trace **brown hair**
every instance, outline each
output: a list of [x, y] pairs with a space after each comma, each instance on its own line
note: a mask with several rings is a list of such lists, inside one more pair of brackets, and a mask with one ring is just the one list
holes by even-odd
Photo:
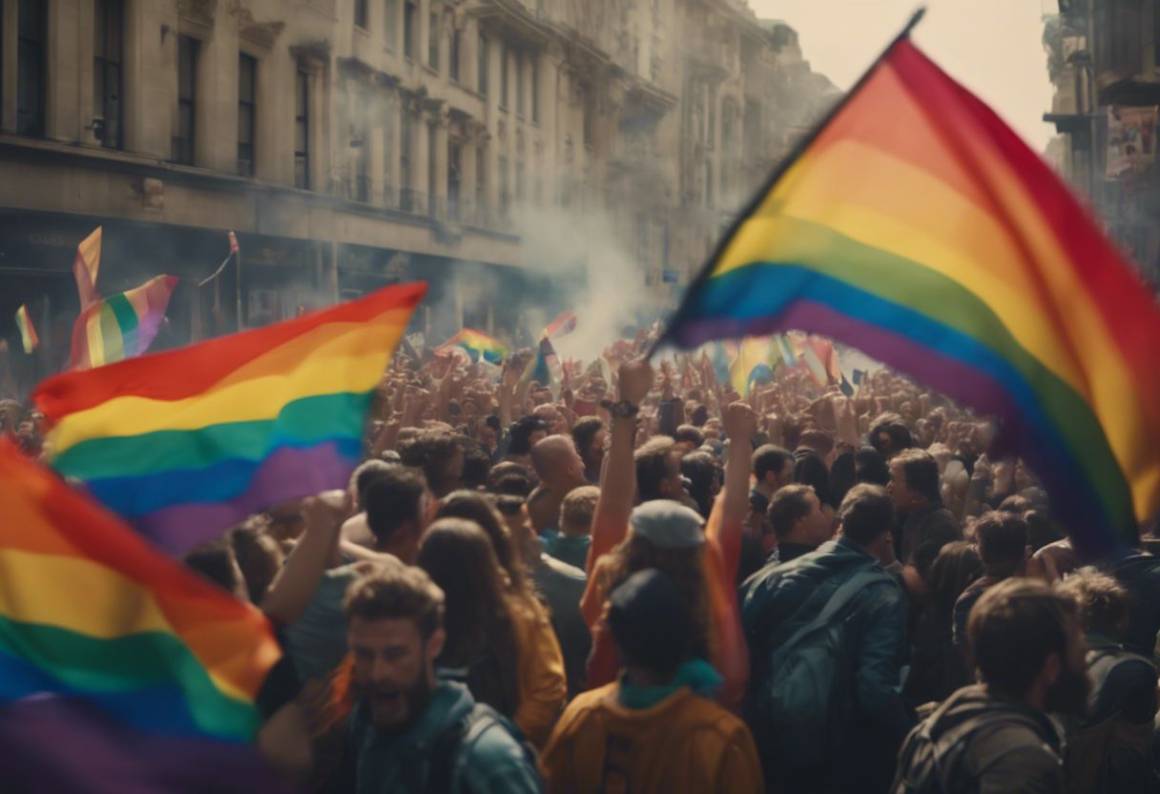
[[1093, 567], [1088, 566], [1080, 569], [1056, 584], [1057, 591], [1074, 599], [1086, 630], [1097, 632], [1114, 639], [1120, 639], [1127, 623], [1130, 599], [1128, 591], [1113, 577]]
[[600, 489], [595, 486], [581, 486], [570, 491], [561, 502], [560, 513], [560, 531], [566, 535], [585, 535], [590, 534], [596, 507], [600, 494]]
[[390, 619], [413, 619], [424, 638], [430, 637], [443, 623], [445, 600], [443, 591], [419, 568], [400, 564], [386, 566], [362, 577], [351, 584], [347, 591], [344, 602], [344, 611], [348, 621], [355, 618], [371, 621]]

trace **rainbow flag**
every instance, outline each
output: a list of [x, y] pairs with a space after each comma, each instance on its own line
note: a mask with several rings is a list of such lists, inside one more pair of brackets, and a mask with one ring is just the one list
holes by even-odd
[[18, 309], [15, 315], [15, 320], [21, 336], [23, 350], [27, 354], [32, 353], [37, 347], [39, 343], [39, 339], [30, 317], [26, 305], [22, 304]]
[[101, 366], [137, 356], [146, 351], [158, 332], [173, 290], [178, 280], [175, 276], [156, 276], [139, 287], [98, 300], [83, 310], [74, 323], [70, 363], [70, 369], [85, 369]]
[[566, 335], [575, 330], [577, 323], [576, 315], [571, 311], [563, 311], [543, 330], [542, 336], [550, 338], [555, 338]]
[[733, 389], [743, 397], [747, 397], [754, 382], [767, 382], [772, 378], [773, 372], [771, 357], [772, 350], [770, 337], [747, 337], [740, 344], [737, 356], [730, 365], [730, 382]]
[[282, 654], [264, 615], [152, 549], [128, 527], [24, 455], [10, 441], [0, 440], [0, 641], [0, 778], [11, 791], [178, 791], [241, 790], [268, 777], [251, 741], [262, 720], [254, 701], [266, 675]]
[[98, 300], [99, 296], [96, 287], [96, 283], [100, 268], [102, 245], [103, 228], [99, 226], [78, 244], [77, 252], [74, 261], [73, 272], [82, 311]]
[[1057, 515], [1069, 525], [1078, 550], [1089, 558], [1135, 540], [1137, 523], [1156, 515], [1160, 499], [1160, 314], [1154, 297], [1056, 174], [987, 107], [944, 73], [910, 41], [908, 26], [801, 148], [797, 156], [782, 166], [735, 225], [685, 297], [667, 333], [666, 342], [691, 348], [711, 339], [797, 328], [828, 334], [1000, 420], [1009, 451], [1021, 454], [1048, 486]]
[[166, 550], [177, 554], [218, 535], [251, 514], [277, 503], [344, 486], [361, 456], [364, 425], [373, 393], [427, 285], [420, 283], [386, 288], [361, 299], [280, 323], [88, 371], [67, 373], [45, 381], [32, 396], [51, 424], [52, 465], [60, 474], [81, 480], [92, 495]]
[[495, 339], [479, 331], [465, 328], [461, 330], [439, 347], [436, 352], [441, 352], [456, 347], [465, 351], [474, 363], [482, 359], [487, 362], [496, 365], [501, 364], [508, 354], [507, 347]]

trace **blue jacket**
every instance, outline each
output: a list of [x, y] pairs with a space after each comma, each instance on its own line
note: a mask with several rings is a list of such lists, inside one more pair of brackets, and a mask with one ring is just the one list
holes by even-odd
[[[741, 585], [742, 621], [751, 657], [750, 693], [760, 691], [769, 676], [770, 645], [776, 637], [787, 637], [794, 631], [817, 616], [837, 589], [858, 572], [872, 568], [881, 569], [877, 561], [848, 539], [839, 538], [787, 563], [766, 565]], [[873, 727], [900, 743], [913, 723], [900, 695], [900, 678], [907, 651], [907, 603], [903, 589], [894, 576], [864, 588], [847, 608], [851, 630], [854, 707], [857, 722]]]
[[[355, 791], [359, 794], [417, 794], [426, 790], [432, 773], [431, 754], [438, 739], [468, 718], [473, 710], [486, 707], [477, 705], [466, 687], [457, 683], [442, 681], [437, 685], [423, 714], [403, 733], [396, 735], [381, 733], [373, 727], [367, 705], [360, 702], [350, 716], [350, 739], [355, 765]], [[472, 740], [465, 740], [459, 747], [450, 779], [451, 787], [449, 794], [533, 794], [543, 790], [539, 773], [529, 760], [521, 742], [498, 720]]]

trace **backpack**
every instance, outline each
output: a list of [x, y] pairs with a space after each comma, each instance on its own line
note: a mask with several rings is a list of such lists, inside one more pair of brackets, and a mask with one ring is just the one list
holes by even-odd
[[786, 641], [772, 644], [768, 679], [758, 694], [758, 716], [763, 724], [762, 734], [769, 750], [780, 762], [799, 768], [821, 763], [831, 757], [843, 732], [850, 706], [848, 651], [850, 647], [845, 609], [859, 592], [871, 584], [890, 581], [890, 576], [881, 570], [868, 569], [859, 572], [837, 589], [816, 618], [798, 629]]
[[466, 761], [466, 755], [460, 752], [463, 748], [472, 746], [490, 727], [499, 726], [512, 736], [520, 745], [523, 750], [525, 760], [531, 768], [538, 769], [538, 759], [536, 751], [524, 738], [522, 732], [512, 723], [491, 707], [484, 704], [477, 704], [464, 718], [446, 729], [434, 740], [427, 764], [428, 774], [424, 791], [430, 794], [451, 794], [455, 785], [461, 780]]
[[899, 755], [898, 774], [891, 794], [968, 794], [978, 791], [978, 781], [965, 770], [962, 759], [972, 739], [979, 734], [1011, 725], [1013, 721], [1022, 721], [1038, 732], [1038, 728], [1033, 721], [1001, 706], [985, 709], [961, 722], [935, 739], [931, 734], [931, 729], [954, 702], [953, 698], [942, 704], [908, 736]]

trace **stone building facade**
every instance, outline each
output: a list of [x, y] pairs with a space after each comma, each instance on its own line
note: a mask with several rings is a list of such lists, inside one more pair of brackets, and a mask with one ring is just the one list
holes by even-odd
[[[77, 308], [69, 272], [76, 243], [97, 223], [106, 229], [100, 289], [107, 294], [162, 271], [182, 277], [165, 334], [174, 342], [269, 321], [398, 280], [425, 278], [434, 292], [420, 326], [434, 333], [462, 322], [504, 332], [515, 326], [523, 301], [559, 301], [521, 242], [531, 210], [566, 219], [600, 215], [640, 270], [624, 278], [644, 280], [662, 307], [699, 266], [733, 213], [835, 91], [803, 61], [793, 30], [783, 23], [759, 21], [742, 0], [0, 0], [0, 312], [7, 317], [24, 301], [51, 338], [66, 333]], [[205, 289], [192, 287], [224, 257], [229, 229], [236, 230], [242, 246], [240, 285], [232, 267]], [[490, 286], [464, 295], [462, 286], [476, 280]]]

